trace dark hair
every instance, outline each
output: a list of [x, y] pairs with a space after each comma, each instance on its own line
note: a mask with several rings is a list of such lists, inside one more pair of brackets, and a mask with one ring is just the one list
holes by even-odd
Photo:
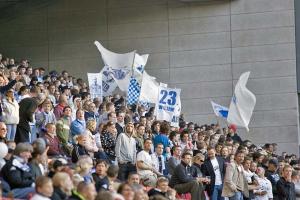
[[107, 172], [107, 176], [109, 177], [113, 177], [117, 176], [119, 171], [119, 167], [115, 165], [110, 165], [108, 168]]
[[69, 109], [73, 110], [72, 109], [70, 106], [66, 106], [63, 108], [63, 112], [65, 112], [65, 110], [69, 108]]
[[131, 186], [127, 183], [122, 183], [119, 187], [117, 191], [117, 193], [122, 194], [123, 189], [124, 191], [125, 186], [127, 186], [131, 188]]
[[192, 156], [192, 155], [189, 151], [185, 151], [182, 155], [181, 157], [184, 158], [188, 155]]
[[97, 159], [96, 162], [95, 167], [99, 164], [104, 164], [107, 168], [109, 165], [106, 160], [101, 159]]
[[164, 134], [168, 135], [170, 130], [170, 126], [169, 126], [168, 122], [163, 122], [162, 124], [161, 122], [160, 128], [160, 132]]

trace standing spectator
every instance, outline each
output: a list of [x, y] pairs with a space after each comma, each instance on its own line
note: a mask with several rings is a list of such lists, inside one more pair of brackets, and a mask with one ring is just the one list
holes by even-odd
[[235, 158], [234, 162], [228, 164], [226, 168], [226, 173], [224, 179], [224, 184], [222, 194], [223, 197], [227, 197], [231, 200], [241, 200], [243, 199], [243, 195], [247, 197], [249, 196], [248, 186], [246, 177], [244, 176], [242, 162], [243, 164], [244, 158], [244, 153], [240, 151], [239, 151], [235, 153]]
[[24, 142], [30, 142], [31, 139], [29, 134], [31, 131], [29, 123], [32, 122], [33, 122], [33, 115], [38, 106], [38, 103], [36, 99], [32, 98], [24, 98], [19, 104], [20, 108], [19, 109], [19, 118], [20, 120], [18, 125], [17, 126], [16, 137], [15, 141], [17, 142], [15, 143]]
[[202, 172], [201, 168], [205, 160], [205, 156], [203, 154], [200, 153], [196, 154], [193, 158], [193, 162], [192, 167], [194, 167], [197, 176], [195, 177], [202, 177], [204, 176]]
[[258, 167], [257, 171], [257, 175], [258, 175], [257, 181], [259, 184], [259, 188], [253, 191], [253, 192], [255, 196], [254, 200], [266, 200], [273, 199], [272, 188], [271, 182], [264, 176], [265, 171], [263, 167]]
[[141, 124], [139, 125], [138, 125], [136, 133], [136, 139], [135, 137], [137, 146], [137, 152], [139, 152], [144, 149], [144, 148], [143, 144], [144, 145], [145, 126]]
[[107, 122], [107, 123], [100, 137], [102, 146], [104, 150], [104, 151], [108, 157], [110, 161], [110, 162], [114, 162], [116, 157], [115, 151], [116, 141], [116, 134], [115, 124], [112, 122]]
[[136, 147], [136, 142], [134, 138], [132, 137], [134, 129], [134, 126], [132, 122], [129, 122], [125, 127], [125, 133], [122, 133], [118, 136], [115, 149], [116, 157], [120, 168], [119, 173], [119, 178], [121, 181], [125, 181], [128, 177], [129, 174], [136, 171], [136, 166], [135, 168], [136, 162], [136, 152], [137, 154]]
[[43, 110], [41, 112], [37, 112], [35, 116], [36, 120], [36, 125], [39, 133], [41, 134], [40, 137], [43, 136], [43, 132], [44, 133], [46, 128], [46, 124], [51, 123], [55, 124], [56, 123], [56, 119], [54, 113], [52, 111], [52, 104], [44, 101], [43, 105], [42, 103]]
[[88, 119], [93, 119], [97, 121], [98, 121], [99, 117], [99, 114], [97, 113], [96, 106], [93, 102], [89, 102], [91, 103], [88, 103], [87, 107], [87, 111], [85, 111], [85, 114], [84, 114], [86, 122]]
[[192, 154], [188, 152], [186, 152], [182, 154], [182, 160], [181, 162], [175, 169], [173, 176], [171, 177], [170, 186], [174, 188], [177, 192], [178, 193], [191, 193], [192, 199], [193, 200], [205, 200], [204, 189], [202, 182], [206, 180], [205, 178], [195, 177], [198, 176], [194, 173], [196, 173], [191, 166], [192, 158]]
[[276, 185], [279, 180], [280, 180], [280, 176], [277, 171], [278, 165], [278, 161], [275, 159], [270, 159], [268, 163], [268, 167], [265, 174], [266, 174], [267, 179], [270, 180], [270, 181], [272, 185], [273, 196], [275, 200], [277, 197], [277, 189]]
[[56, 130], [57, 136], [61, 144], [64, 151], [67, 155], [71, 155], [72, 148], [69, 139], [70, 141], [70, 131], [71, 119], [72, 111], [70, 107], [69, 106], [65, 106], [67, 107], [64, 107], [63, 115], [60, 120], [57, 121], [56, 126]]
[[174, 171], [177, 165], [179, 165], [181, 161], [181, 155], [182, 151], [181, 146], [173, 146], [172, 150], [173, 154], [169, 159], [167, 164], [168, 166], [168, 170], [171, 176], [172, 175], [174, 174]]
[[154, 168], [157, 173], [158, 171], [158, 174], [156, 175], [161, 176], [166, 175], [166, 161], [164, 155], [163, 157], [163, 153], [164, 147], [163, 149], [163, 144], [159, 143], [156, 147], [155, 149], [155, 153], [152, 154], [151, 157]]
[[15, 138], [16, 131], [17, 125], [19, 122], [19, 106], [18, 102], [14, 99], [14, 91], [13, 89], [9, 89], [6, 93], [6, 97], [3, 99], [2, 106], [2, 119], [5, 124], [6, 124], [7, 128], [7, 139], [10, 140], [14, 140]]
[[225, 172], [225, 164], [224, 159], [218, 156], [216, 156], [216, 152], [214, 148], [208, 148], [207, 152], [208, 156], [201, 168], [205, 176], [210, 176], [211, 180], [208, 187], [207, 186], [208, 192], [209, 197], [210, 195], [211, 200], [222, 200], [224, 199], [221, 195], [223, 187], [223, 183]]
[[281, 200], [296, 200], [296, 195], [295, 186], [293, 182], [292, 181], [292, 172], [293, 168], [289, 165], [285, 165], [283, 169], [283, 175], [277, 183], [277, 186], [276, 184], [278, 199]]
[[49, 200], [53, 193], [53, 186], [52, 181], [49, 177], [41, 176], [37, 178], [35, 184], [36, 192], [31, 199], [32, 200]]
[[73, 121], [72, 121], [70, 129], [70, 132], [72, 139], [73, 142], [75, 138], [73, 137], [79, 136], [77, 135], [83, 134], [86, 128], [86, 123], [84, 117], [84, 110], [80, 109], [79, 108], [76, 112], [76, 119]]
[[148, 138], [144, 140], [144, 150], [140, 151], [137, 155], [137, 171], [140, 176], [143, 183], [147, 186], [155, 187], [156, 185], [157, 178], [156, 174], [158, 174], [158, 172], [154, 172], [155, 170], [152, 164], [152, 160], [150, 155], [149, 153], [151, 149], [152, 144], [152, 140]]
[[237, 129], [236, 125], [232, 124], [229, 126], [229, 131], [227, 137], [227, 138], [231, 138], [232, 140], [237, 142], [242, 143], [242, 139], [240, 137], [237, 133], [237, 131], [236, 133]]
[[91, 118], [87, 121], [85, 134], [87, 135], [87, 141], [86, 148], [89, 153], [90, 157], [93, 158], [95, 156], [97, 156], [97, 153], [99, 150], [97, 146], [94, 134], [96, 130], [96, 120]]
[[190, 138], [189, 134], [187, 130], [183, 130], [181, 134], [181, 144], [180, 144], [183, 151], [190, 150], [194, 149], [193, 148], [193, 145], [190, 139]]
[[165, 151], [165, 153], [167, 148], [170, 148], [170, 144], [168, 136], [170, 129], [169, 124], [167, 122], [163, 122], [162, 124], [161, 122], [160, 128], [160, 132], [156, 137], [155, 135], [154, 142], [154, 147], [157, 148], [155, 147], [159, 144], [163, 144], [163, 146]]
[[125, 132], [125, 125], [124, 123], [125, 113], [121, 111], [120, 111], [116, 113], [117, 121], [115, 125], [117, 130], [117, 135], [121, 134], [121, 133]]

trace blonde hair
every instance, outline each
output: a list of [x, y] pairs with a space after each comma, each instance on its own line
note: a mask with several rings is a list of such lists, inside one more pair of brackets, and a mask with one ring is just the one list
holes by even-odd
[[94, 119], [89, 119], [86, 123], [86, 128], [90, 130], [91, 130], [93, 126], [96, 127], [95, 124], [96, 126], [96, 120]]
[[61, 187], [63, 181], [67, 179], [68, 177], [70, 178], [69, 174], [68, 174], [64, 172], [59, 172], [55, 173], [55, 174], [52, 179], [53, 183], [53, 186], [57, 187]]

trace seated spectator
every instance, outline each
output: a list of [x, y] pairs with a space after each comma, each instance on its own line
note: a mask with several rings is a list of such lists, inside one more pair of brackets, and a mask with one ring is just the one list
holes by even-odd
[[133, 200], [134, 196], [134, 193], [132, 187], [127, 183], [122, 183], [119, 187], [118, 191], [117, 192], [123, 196], [125, 200]]
[[48, 146], [49, 144], [49, 150], [48, 148], [47, 155], [50, 156], [58, 156], [63, 155], [63, 151], [62, 151], [60, 143], [58, 137], [56, 135], [56, 128], [55, 124], [51, 123], [48, 123], [46, 126], [45, 141], [46, 139]]
[[154, 167], [154, 172], [158, 172], [157, 175], [160, 176], [167, 175], [168, 173], [166, 169], [166, 161], [164, 156], [163, 155], [163, 144], [158, 143], [155, 149], [155, 153], [151, 154], [152, 163]]
[[45, 164], [49, 164], [47, 162], [48, 157], [47, 156], [47, 152], [49, 148], [50, 147], [45, 148], [47, 147], [43, 144], [42, 144], [38, 142], [42, 140], [36, 140], [33, 145], [32, 159], [31, 160], [29, 163], [29, 165], [31, 168], [32, 173], [35, 179], [40, 176], [45, 175], [46, 171], [45, 166]]
[[55, 126], [56, 120], [54, 113], [52, 111], [52, 104], [47, 102], [44, 102], [42, 105], [42, 110], [41, 112], [37, 112], [35, 116], [36, 124], [38, 131], [41, 135], [39, 136], [43, 136], [45, 134], [43, 134], [46, 130], [46, 125], [50, 123], [54, 124]]
[[196, 172], [191, 169], [194, 169], [190, 166], [192, 159], [192, 154], [188, 152], [186, 152], [182, 154], [182, 160], [181, 162], [175, 169], [173, 176], [171, 177], [170, 186], [175, 189], [178, 193], [182, 194], [183, 193], [191, 193], [192, 199], [193, 200], [203, 200], [205, 199], [204, 192], [204, 187], [202, 182], [204, 182], [205, 178], [196, 177]]
[[4, 122], [0, 122], [0, 142], [6, 143], [7, 139], [6, 140], [7, 132], [7, 128], [5, 123]]
[[95, 167], [95, 172], [92, 174], [94, 182], [95, 182], [95, 186], [97, 191], [100, 191], [101, 189], [105, 190], [109, 190], [109, 181], [107, 176], [108, 164], [105, 160], [97, 160]]
[[268, 167], [265, 173], [265, 175], [269, 181], [270, 181], [272, 185], [272, 189], [273, 197], [276, 198], [277, 198], [277, 194], [276, 185], [279, 180], [280, 180], [280, 176], [277, 171], [278, 167], [278, 161], [275, 159], [271, 159], [270, 161], [269, 159]]
[[92, 119], [89, 119], [86, 124], [86, 129], [85, 133], [87, 136], [87, 141], [86, 148], [90, 156], [90, 157], [95, 158], [93, 157], [97, 156], [97, 153], [99, 150], [97, 146], [94, 134], [96, 130], [96, 120]]
[[73, 184], [69, 174], [68, 174], [64, 172], [59, 172], [55, 174], [52, 179], [53, 183], [54, 190], [52, 195], [51, 200], [64, 200], [68, 198], [72, 194]]
[[85, 182], [83, 181], [78, 184], [76, 191], [73, 191], [72, 194], [68, 200], [94, 200], [97, 194], [94, 184], [90, 182]]
[[107, 177], [109, 181], [109, 190], [113, 192], [116, 192], [118, 189], [120, 185], [120, 183], [118, 179], [117, 178], [119, 171], [119, 167], [115, 165], [110, 165], [108, 168], [107, 173]]
[[148, 195], [150, 197], [156, 195], [161, 195], [167, 198], [168, 198], [168, 194], [167, 193], [169, 188], [168, 183], [169, 185], [169, 181], [168, 179], [164, 177], [160, 177], [159, 179], [158, 177], [157, 184], [156, 188], [151, 188], [153, 189], [149, 190]]
[[129, 174], [127, 181], [127, 184], [128, 182], [131, 186], [137, 184], [137, 185], [140, 184], [140, 176], [135, 172], [133, 172]]
[[87, 150], [86, 149], [85, 144], [86, 146], [87, 136], [88, 135], [80, 135], [76, 138], [77, 142], [78, 143], [73, 145], [72, 156], [72, 162], [75, 163], [78, 161], [79, 157], [85, 155], [89, 155]]
[[84, 156], [80, 156], [79, 159], [76, 164], [76, 168], [75, 173], [79, 174], [83, 179], [86, 182], [90, 182], [94, 183], [93, 178], [91, 172], [92, 167], [93, 169], [93, 160], [87, 155], [82, 155]]
[[28, 143], [18, 143], [14, 152], [14, 155], [11, 160], [8, 161], [4, 166], [1, 171], [1, 174], [3, 178], [9, 185], [11, 189], [18, 189], [19, 193], [21, 193], [21, 197], [19, 195], [19, 198], [25, 198], [29, 193], [34, 192], [34, 187], [33, 189], [34, 181], [35, 181], [31, 171], [31, 169], [28, 164], [28, 160], [31, 156], [31, 152], [33, 151], [32, 146]]
[[6, 124], [7, 128], [7, 139], [10, 140], [14, 140], [15, 138], [16, 131], [17, 125], [19, 122], [19, 105], [17, 101], [15, 100], [14, 95], [14, 91], [13, 89], [9, 89], [6, 93], [6, 95], [2, 102], [2, 119], [5, 124]]
[[68, 103], [67, 96], [63, 94], [62, 93], [59, 97], [58, 103], [55, 107], [53, 112], [56, 118], [56, 119], [60, 119], [63, 115], [63, 111], [64, 107], [68, 105]]
[[181, 160], [181, 155], [182, 151], [181, 146], [178, 146], [176, 145], [172, 147], [172, 150], [173, 154], [169, 159], [167, 164], [169, 173], [171, 174], [169, 175], [173, 175], [175, 169], [178, 164], [180, 164]]
[[50, 178], [43, 176], [38, 176], [35, 182], [36, 195], [35, 193], [31, 199], [32, 200], [49, 200], [53, 193], [53, 187], [52, 180]]

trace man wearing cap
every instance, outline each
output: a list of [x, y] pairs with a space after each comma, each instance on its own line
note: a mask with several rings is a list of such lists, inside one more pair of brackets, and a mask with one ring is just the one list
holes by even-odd
[[33, 185], [34, 187], [34, 181], [35, 181], [28, 163], [29, 158], [31, 158], [31, 153], [33, 150], [32, 146], [28, 143], [19, 143], [16, 147], [14, 151], [14, 155], [12, 159], [7, 162], [2, 169], [1, 172], [3, 179], [10, 185], [11, 189], [17, 189], [22, 195], [23, 198], [31, 192], [35, 191], [34, 190]]
[[268, 165], [268, 169], [266, 171], [266, 175], [267, 179], [271, 182], [272, 186], [273, 196], [274, 199], [277, 199], [277, 194], [276, 185], [280, 178], [280, 177], [277, 171], [278, 165], [278, 160], [276, 159], [270, 159]]
[[119, 178], [122, 182], [123, 181], [127, 180], [128, 176], [131, 172], [136, 172], [136, 166], [135, 168], [137, 150], [136, 149], [136, 143], [135, 138], [132, 137], [133, 132], [134, 130], [134, 126], [132, 122], [129, 122], [125, 127], [125, 133], [122, 133], [118, 136], [115, 149], [116, 157], [119, 164], [120, 169], [119, 172]]
[[227, 138], [229, 137], [234, 141], [238, 141], [236, 142], [242, 143], [242, 139], [240, 137], [237, 133], [237, 131], [236, 133], [237, 129], [236, 125], [232, 124], [229, 126], [229, 131], [227, 137]]

